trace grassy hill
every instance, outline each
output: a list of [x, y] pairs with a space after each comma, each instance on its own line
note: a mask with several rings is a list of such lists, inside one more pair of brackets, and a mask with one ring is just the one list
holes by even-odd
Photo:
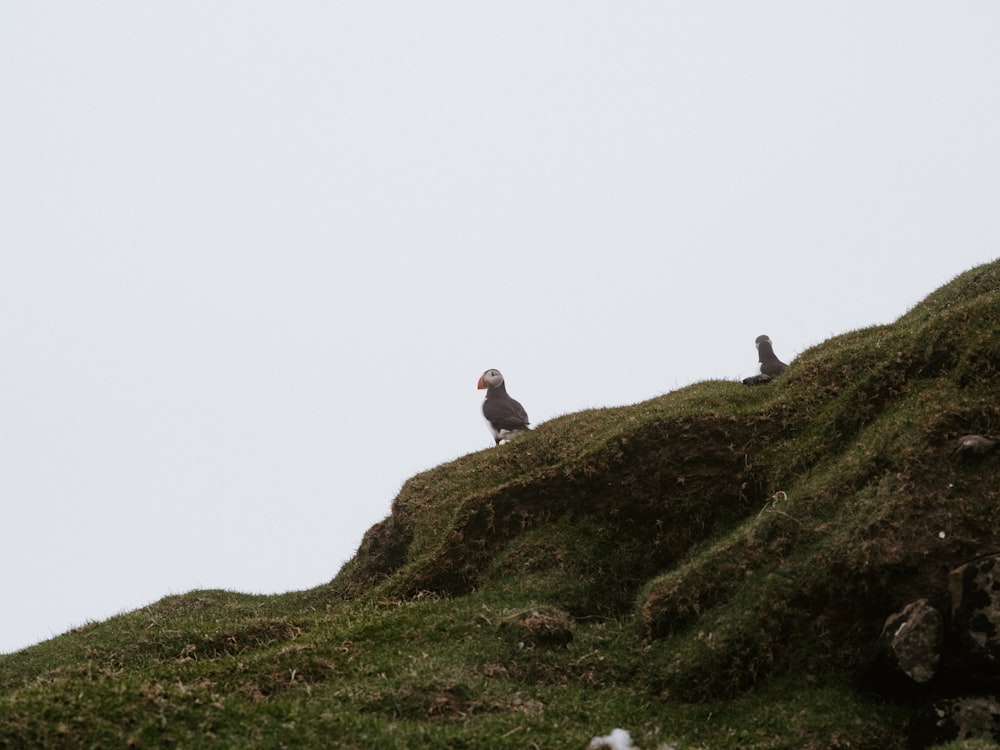
[[719, 381], [701, 383], [633, 406], [585, 411], [551, 420], [513, 443], [467, 456], [409, 479], [394, 502], [391, 515], [367, 532], [354, 559], [325, 587], [279, 596], [251, 596], [221, 591], [192, 591], [0, 658], [0, 748], [211, 747], [256, 748], [585, 748], [591, 737], [625, 727], [639, 748], [903, 748], [910, 705], [863, 691], [855, 677], [888, 614], [919, 595], [947, 609], [946, 572], [966, 560], [1000, 550], [1000, 455], [960, 461], [953, 448], [962, 433], [1000, 433], [1000, 261], [971, 270], [935, 292], [893, 324], [847, 333], [804, 352], [780, 379], [759, 388]]

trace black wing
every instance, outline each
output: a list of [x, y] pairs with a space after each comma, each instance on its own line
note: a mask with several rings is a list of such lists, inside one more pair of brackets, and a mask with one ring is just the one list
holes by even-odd
[[487, 398], [483, 403], [483, 415], [495, 428], [508, 430], [523, 429], [527, 428], [529, 424], [528, 416], [522, 405], [514, 399], [508, 398]]

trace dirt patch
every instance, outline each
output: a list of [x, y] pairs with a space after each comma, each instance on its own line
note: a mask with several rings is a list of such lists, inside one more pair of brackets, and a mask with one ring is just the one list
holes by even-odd
[[552, 607], [543, 607], [518, 612], [505, 618], [500, 622], [500, 631], [511, 633], [521, 644], [557, 648], [566, 646], [573, 638], [575, 627], [574, 619], [565, 611]]

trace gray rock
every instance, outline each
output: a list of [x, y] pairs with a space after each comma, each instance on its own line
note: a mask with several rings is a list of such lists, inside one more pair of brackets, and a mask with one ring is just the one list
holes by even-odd
[[941, 661], [945, 629], [943, 615], [925, 599], [918, 599], [886, 618], [882, 631], [859, 675], [866, 687], [881, 693], [898, 697], [920, 693], [931, 682], [938, 672]]
[[952, 637], [964, 656], [963, 661], [975, 666], [976, 671], [989, 675], [1000, 675], [1000, 555], [991, 555], [966, 563], [949, 573], [949, 588], [951, 596], [951, 625]]
[[925, 599], [919, 599], [905, 606], [902, 610], [888, 617], [885, 623], [880, 640], [889, 657], [889, 662], [904, 675], [918, 684], [927, 683], [934, 677], [940, 661], [944, 630], [943, 616]]
[[960, 437], [956, 442], [956, 452], [968, 455], [979, 456], [984, 455], [994, 449], [997, 445], [997, 441], [977, 434], [971, 434]]
[[936, 701], [917, 714], [910, 724], [910, 748], [925, 748], [956, 740], [984, 740], [995, 741], [1000, 740], [1000, 704], [992, 695], [954, 698]]

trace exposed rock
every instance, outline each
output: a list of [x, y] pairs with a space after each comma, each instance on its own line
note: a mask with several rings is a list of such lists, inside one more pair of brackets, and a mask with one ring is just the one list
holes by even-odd
[[995, 697], [980, 696], [955, 698], [936, 701], [917, 714], [911, 722], [909, 744], [913, 750], [919, 750], [954, 740], [978, 739], [995, 741], [1000, 740], [1000, 704]]
[[867, 675], [869, 682], [887, 692], [923, 685], [930, 682], [938, 671], [944, 634], [944, 626], [942, 614], [925, 599], [918, 599], [887, 618], [876, 646], [874, 656]]
[[989, 452], [995, 448], [998, 442], [997, 440], [990, 439], [981, 435], [973, 434], [960, 437], [956, 442], [956, 452], [967, 455], [974, 456], [980, 456]]
[[951, 630], [958, 651], [962, 656], [962, 661], [971, 666], [985, 677], [1000, 676], [1000, 553], [973, 560], [955, 569], [949, 574], [949, 587], [951, 595]]
[[907, 696], [924, 700], [926, 705], [914, 715], [910, 725], [910, 747], [918, 750], [954, 740], [975, 739], [1000, 742], [1000, 701], [997, 691], [1000, 686], [1000, 553], [971, 560], [950, 572], [948, 582], [951, 598], [950, 617], [945, 628], [945, 617], [925, 599], [918, 599], [887, 618], [870, 661], [860, 676], [867, 687], [897, 698]]

